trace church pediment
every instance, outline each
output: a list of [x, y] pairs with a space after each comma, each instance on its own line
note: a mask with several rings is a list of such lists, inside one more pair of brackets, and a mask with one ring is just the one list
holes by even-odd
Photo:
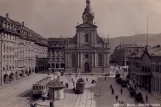
[[83, 46], [76, 48], [79, 49], [95, 49], [95, 47], [93, 47], [87, 44], [88, 45], [83, 45]]
[[81, 24], [75, 27], [78, 28], [97, 28], [97, 26], [89, 23], [83, 23]]

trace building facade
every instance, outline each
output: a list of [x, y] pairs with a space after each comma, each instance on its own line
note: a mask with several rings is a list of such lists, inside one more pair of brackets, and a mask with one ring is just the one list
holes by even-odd
[[[36, 60], [37, 56], [41, 58], [43, 57], [47, 57], [47, 50], [48, 48], [46, 44], [44, 45], [46, 46], [39, 46], [38, 42], [40, 41], [43, 45], [43, 38], [41, 37], [36, 33], [30, 29], [24, 26], [24, 22], [20, 23], [11, 19], [10, 20], [9, 14], [6, 14], [6, 17], [0, 16], [0, 82], [2, 86], [4, 83], [8, 83], [18, 79], [29, 75], [35, 72], [36, 62]], [[41, 49], [41, 53], [40, 51]]]
[[64, 54], [65, 44], [66, 38], [49, 38], [48, 41], [48, 43], [50, 47], [49, 46], [48, 51], [49, 61], [50, 71], [54, 72], [55, 71], [59, 71], [61, 72], [65, 70], [65, 65]]
[[91, 12], [90, 1], [88, 0], [86, 0], [86, 7], [83, 13], [82, 17], [83, 23], [76, 26], [76, 33], [74, 37], [66, 40], [65, 49], [65, 72], [85, 72], [89, 73], [94, 72], [108, 72], [109, 64], [109, 43], [109, 39], [105, 39], [105, 40], [100, 37], [97, 32], [97, 27], [94, 23], [94, 15], [92, 11]]
[[147, 91], [152, 93], [152, 94], [157, 96], [157, 97], [161, 96], [161, 64], [161, 47], [157, 47], [149, 48], [148, 50], [147, 46], [144, 51], [145, 52], [139, 53], [129, 57], [129, 63], [130, 61], [129, 69], [129, 73], [132, 78], [136, 84]]
[[121, 66], [128, 66], [129, 62], [127, 57], [134, 53], [136, 53], [144, 51], [144, 47], [142, 46], [140, 46], [136, 44], [121, 44], [117, 46], [114, 50], [114, 51], [110, 57], [110, 58], [112, 62], [117, 64]]

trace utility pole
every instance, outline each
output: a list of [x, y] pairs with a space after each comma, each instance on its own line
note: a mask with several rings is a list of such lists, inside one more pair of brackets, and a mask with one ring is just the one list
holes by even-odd
[[148, 16], [147, 18], [147, 35], [146, 46], [148, 46], [148, 35], [149, 37], [148, 32]]

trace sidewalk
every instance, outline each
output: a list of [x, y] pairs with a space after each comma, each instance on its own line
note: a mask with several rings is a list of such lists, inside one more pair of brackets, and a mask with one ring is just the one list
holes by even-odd
[[[149, 94], [146, 90], [138, 88], [137, 88], [136, 92], [139, 93], [139, 92], [142, 93], [144, 100], [145, 101], [146, 101], [145, 98], [147, 94], [148, 98], [148, 103], [155, 104], [160, 104], [161, 106], [161, 99], [157, 99], [155, 96], [150, 93]], [[131, 83], [134, 88], [134, 85], [132, 81], [133, 80], [128, 81], [130, 82], [130, 85]]]

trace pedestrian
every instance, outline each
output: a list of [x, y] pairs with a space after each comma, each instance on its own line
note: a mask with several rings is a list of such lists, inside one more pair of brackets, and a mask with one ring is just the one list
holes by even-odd
[[54, 104], [52, 100], [51, 100], [49, 104], [51, 106], [49, 107], [54, 107]]
[[110, 89], [112, 89], [112, 83], [110, 86]]
[[30, 107], [34, 107], [34, 106], [31, 102]]
[[122, 95], [123, 89], [121, 87], [120, 93], [121, 91], [121, 95]]
[[37, 107], [37, 103], [35, 103], [33, 107]]
[[72, 79], [72, 83], [74, 81], [72, 77], [71, 81]]
[[106, 82], [107, 77], [106, 79], [106, 75], [104, 79]]
[[68, 88], [68, 83], [66, 83], [66, 88]]
[[148, 96], [146, 94], [146, 102], [148, 102]]
[[73, 89], [74, 93], [76, 92], [75, 85]]
[[88, 78], [86, 78], [87, 83], [88, 82]]
[[114, 93], [114, 89], [112, 87], [112, 96]]
[[115, 96], [116, 102], [118, 101], [118, 95]]

